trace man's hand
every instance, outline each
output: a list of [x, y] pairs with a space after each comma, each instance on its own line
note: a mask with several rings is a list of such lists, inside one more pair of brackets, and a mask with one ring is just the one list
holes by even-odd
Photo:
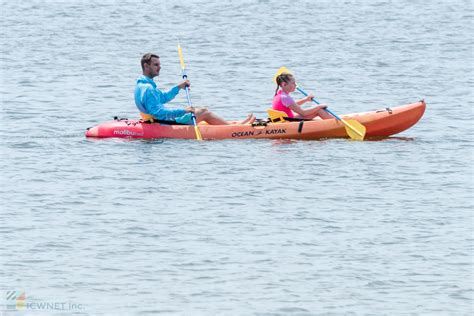
[[188, 112], [195, 113], [195, 108], [192, 106], [187, 106], [186, 108], [185, 106], [185, 111]]
[[185, 89], [186, 87], [190, 87], [190, 83], [189, 80], [186, 80], [182, 81], [182, 82], [178, 84], [178, 87], [181, 89]]

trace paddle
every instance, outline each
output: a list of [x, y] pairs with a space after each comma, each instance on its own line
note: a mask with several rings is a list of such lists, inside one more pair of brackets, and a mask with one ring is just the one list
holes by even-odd
[[[182, 77], [183, 79], [187, 79], [187, 75], [186, 73], [184, 61], [182, 51], [180, 44], [178, 44], [178, 52], [180, 60], [180, 62], [182, 70]], [[197, 141], [198, 140], [203, 140], [197, 124], [195, 113], [192, 113], [192, 118], [196, 136]], [[189, 89], [186, 85], [185, 90], [188, 104], [191, 108], [192, 105], [190, 97]]]
[[[351, 139], [363, 141], [366, 133], [366, 129], [365, 126], [361, 124], [361, 123], [354, 119], [350, 119], [346, 120], [341, 118], [327, 108], [323, 109], [345, 125], [345, 129], [348, 135]], [[277, 72], [274, 78], [275, 83], [277, 76], [283, 73], [287, 73], [292, 74], [286, 67], [281, 67]], [[305, 91], [297, 86], [296, 89], [305, 96], [309, 96]], [[319, 105], [320, 103], [312, 97], [312, 101]]]

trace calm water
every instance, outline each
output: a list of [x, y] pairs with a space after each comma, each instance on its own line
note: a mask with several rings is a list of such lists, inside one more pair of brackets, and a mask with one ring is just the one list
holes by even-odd
[[[165, 314], [192, 315], [394, 315], [468, 315], [473, 313], [473, 39], [473, 1], [264, 1], [233, 1], [223, 4], [205, 0], [180, 2], [136, 1], [1, 1], [1, 147], [0, 296], [11, 315], [91, 314], [98, 315]], [[300, 141], [160, 141], [88, 140], [83, 137], [84, 129], [116, 116], [137, 117], [132, 98], [135, 78], [140, 74], [139, 59], [144, 52], [153, 51], [161, 56], [163, 68], [157, 84], [167, 89], [180, 80], [177, 37], [183, 47], [195, 104], [207, 106], [228, 119], [242, 118], [251, 111], [262, 119], [274, 92], [272, 76], [281, 65], [293, 69], [301, 85], [337, 113], [358, 112], [414, 102], [425, 97], [429, 108], [419, 124], [398, 136], [381, 141], [355, 142], [347, 140]], [[182, 93], [173, 104], [183, 106], [186, 100]], [[22, 312], [15, 312], [15, 303], [26, 303]]]

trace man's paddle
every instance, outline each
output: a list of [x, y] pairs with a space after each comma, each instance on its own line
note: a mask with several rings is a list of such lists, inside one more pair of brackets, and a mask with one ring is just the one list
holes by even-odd
[[[178, 44], [178, 52], [180, 60], [180, 62], [182, 70], [182, 77], [183, 79], [187, 79], [187, 75], [186, 73], [184, 61], [182, 51], [180, 44]], [[192, 118], [196, 136], [197, 141], [198, 140], [203, 140], [197, 124], [195, 113], [191, 112], [192, 114]], [[192, 105], [188, 86], [186, 86], [185, 89], [188, 104], [191, 108]]]
[[[351, 139], [363, 141], [366, 133], [366, 127], [356, 120], [352, 119], [345, 120], [341, 118], [335, 114], [327, 108], [323, 109], [345, 125], [346, 132]], [[287, 73], [292, 74], [286, 67], [281, 67], [277, 72], [274, 78], [275, 83], [277, 76], [283, 73]], [[305, 96], [309, 96], [306, 92], [297, 86], [296, 89]], [[319, 105], [320, 103], [313, 98], [312, 97], [312, 101]]]

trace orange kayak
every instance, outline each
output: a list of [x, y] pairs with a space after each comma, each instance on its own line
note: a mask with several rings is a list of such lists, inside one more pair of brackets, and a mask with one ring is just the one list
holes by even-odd
[[[311, 121], [294, 122], [272, 123], [260, 121], [259, 124], [243, 124], [217, 125], [199, 124], [199, 129], [203, 138], [209, 140], [216, 139], [241, 139], [258, 138], [281, 139], [295, 139], [312, 140], [326, 138], [347, 138], [348, 136], [343, 123], [335, 119], [324, 120], [316, 119]], [[418, 122], [425, 111], [426, 104], [423, 100], [418, 102], [401, 106], [360, 113], [341, 115], [341, 119], [355, 119], [366, 127], [366, 134], [364, 138], [385, 137], [399, 133], [409, 128]], [[148, 123], [138, 120], [116, 119], [87, 129], [85, 137], [108, 138], [112, 137], [119, 138], [134, 138], [147, 139], [162, 138], [195, 139], [195, 131], [193, 126], [187, 125], [172, 125], [156, 123]]]

